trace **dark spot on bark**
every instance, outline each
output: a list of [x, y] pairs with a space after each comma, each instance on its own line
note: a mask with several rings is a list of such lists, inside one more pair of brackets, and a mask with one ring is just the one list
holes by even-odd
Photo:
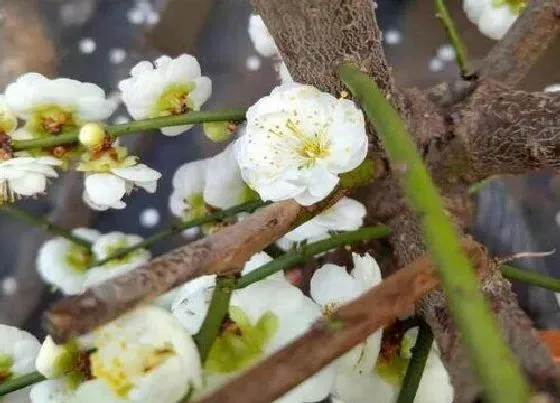
[[278, 220], [277, 219], [273, 219], [269, 221], [268, 221], [266, 225], [267, 228], [273, 228], [278, 224]]

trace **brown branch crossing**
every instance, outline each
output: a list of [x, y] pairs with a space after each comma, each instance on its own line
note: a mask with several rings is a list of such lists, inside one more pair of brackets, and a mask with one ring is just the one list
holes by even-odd
[[[399, 316], [412, 312], [416, 303], [439, 283], [435, 267], [426, 255], [386, 279], [378, 286], [372, 289], [357, 299], [339, 308], [331, 318], [320, 320], [299, 338], [208, 397], [202, 399], [199, 403], [268, 403], [276, 399], [367, 338], [369, 334], [389, 324]], [[488, 263], [480, 245], [470, 240], [464, 240], [463, 247], [473, 266], [485, 271], [484, 265]]]

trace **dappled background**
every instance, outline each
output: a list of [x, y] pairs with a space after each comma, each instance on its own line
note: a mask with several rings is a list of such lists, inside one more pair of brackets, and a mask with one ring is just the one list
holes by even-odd
[[[63, 76], [95, 83], [116, 96], [117, 84], [138, 61], [168, 54], [192, 53], [199, 60], [204, 74], [213, 79], [213, 95], [204, 108], [221, 108], [249, 105], [279, 83], [273, 60], [260, 57], [253, 48], [247, 32], [247, 24], [251, 8], [248, 0], [0, 0], [0, 84], [2, 88], [21, 73], [36, 70], [52, 77]], [[138, 192], [127, 198], [127, 207], [124, 211], [92, 212], [81, 202], [82, 176], [76, 173], [66, 174], [52, 186], [48, 198], [18, 202], [21, 207], [50, 218], [68, 228], [87, 226], [106, 232], [115, 230], [147, 236], [158, 228], [168, 226], [172, 219], [168, 206], [172, 175], [177, 167], [186, 162], [214, 154], [225, 146], [211, 143], [196, 128], [183, 136], [167, 138], [156, 132], [124, 137], [123, 143], [149, 165], [163, 173], [156, 195]], [[472, 232], [498, 256], [502, 257], [525, 251], [547, 251], [558, 247], [558, 252], [548, 257], [518, 260], [514, 264], [545, 274], [560, 276], [560, 180], [543, 174], [522, 178], [499, 178], [485, 185], [474, 197], [478, 206]], [[456, 79], [458, 73], [444, 31], [434, 16], [431, 2], [419, 0], [378, 0], [378, 18], [384, 34], [385, 47], [397, 81], [404, 86], [430, 87], [439, 81]], [[58, 295], [42, 283], [35, 269], [36, 252], [49, 234], [6, 216], [0, 212], [0, 322], [19, 326], [40, 335], [40, 314]], [[522, 305], [540, 327], [560, 327], [560, 310], [554, 294], [543, 289], [514, 284]], [[560, 70], [556, 61], [560, 59], [560, 43], [556, 43], [534, 69], [523, 86], [528, 89], [541, 90], [548, 85], [560, 81]], [[449, 4], [475, 65], [493, 43], [477, 31], [463, 16], [459, 0]], [[152, 251], [155, 256], [187, 241], [180, 236], [155, 244]], [[109, 121], [121, 124], [129, 118], [122, 106]]]

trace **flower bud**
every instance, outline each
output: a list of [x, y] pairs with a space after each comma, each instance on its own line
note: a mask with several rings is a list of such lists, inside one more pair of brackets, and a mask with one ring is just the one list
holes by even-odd
[[89, 148], [91, 148], [101, 144], [106, 136], [105, 130], [100, 124], [94, 123], [88, 123], [80, 128], [79, 136], [79, 140], [81, 144]]
[[77, 357], [77, 347], [71, 343], [69, 344], [59, 345], [55, 344], [51, 336], [47, 336], [44, 341], [35, 362], [36, 369], [44, 376], [47, 378], [55, 378], [60, 376], [71, 370], [74, 362]]
[[214, 142], [223, 142], [229, 139], [234, 132], [237, 128], [237, 124], [231, 122], [224, 121], [220, 122], [207, 122], [203, 124], [203, 131], [206, 136]]

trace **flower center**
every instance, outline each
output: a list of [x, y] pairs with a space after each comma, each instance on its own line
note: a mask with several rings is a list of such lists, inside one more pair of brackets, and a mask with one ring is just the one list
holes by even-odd
[[71, 268], [77, 272], [82, 273], [86, 271], [91, 262], [92, 256], [90, 251], [87, 247], [83, 246], [73, 243], [70, 248], [66, 255], [66, 260], [68, 264]]
[[290, 119], [287, 120], [286, 126], [300, 142], [297, 152], [305, 161], [300, 168], [313, 166], [315, 164], [317, 159], [324, 158], [330, 154], [330, 140], [322, 133], [316, 133], [311, 137], [304, 135], [298, 126]]
[[387, 329], [386, 333], [383, 334], [382, 338], [381, 349], [374, 371], [384, 380], [388, 383], [395, 385], [400, 385], [404, 379], [405, 375], [411, 355], [410, 351], [413, 346], [409, 339], [405, 337], [398, 325]]
[[165, 361], [176, 354], [171, 344], [167, 343], [159, 347], [143, 344], [133, 344], [122, 341], [109, 345], [105, 347], [105, 354], [98, 351], [90, 355], [91, 369], [92, 377], [104, 380], [119, 397], [126, 397], [128, 393], [134, 386], [134, 380], [143, 376], [159, 366]]
[[0, 383], [4, 382], [12, 377], [13, 373], [11, 369], [14, 363], [13, 357], [11, 355], [3, 353], [0, 353]]
[[[141, 252], [140, 250], [134, 250], [120, 257], [113, 258], [103, 266], [107, 268], [112, 268], [118, 266], [129, 263], [137, 254]], [[120, 239], [113, 244], [106, 247], [105, 252], [108, 256], [115, 254], [118, 252], [131, 246], [126, 239]]]
[[45, 106], [39, 108], [34, 111], [30, 124], [33, 132], [40, 135], [60, 135], [64, 130], [77, 129], [77, 125], [74, 121], [72, 112], [63, 109], [57, 106]]
[[493, 4], [494, 7], [500, 7], [506, 5], [510, 8], [510, 11], [515, 15], [519, 15], [524, 8], [525, 8], [527, 4], [527, 0], [493, 0], [492, 4]]
[[113, 145], [112, 146], [98, 150], [92, 148], [89, 152], [82, 154], [82, 159], [77, 168], [78, 171], [87, 172], [110, 172], [112, 168], [124, 167], [128, 167], [136, 165], [137, 161], [136, 157], [132, 156], [128, 156], [127, 148], [121, 146]]
[[190, 82], [186, 83], [180, 84], [174, 84], [167, 87], [156, 102], [152, 116], [152, 117], [161, 116], [179, 115], [185, 113], [194, 108], [192, 101], [189, 96], [190, 92], [194, 89], [194, 84]]
[[187, 209], [184, 214], [186, 220], [193, 220], [198, 219], [204, 217], [207, 213], [207, 206], [204, 200], [203, 193], [194, 193], [187, 195], [184, 200], [186, 205], [187, 205]]
[[230, 315], [225, 324], [223, 324], [221, 333], [211, 347], [204, 369], [211, 373], [227, 373], [236, 371], [242, 369], [263, 355], [267, 344], [272, 339], [278, 328], [278, 319], [276, 315], [271, 312], [266, 312], [260, 317], [255, 325], [251, 324], [249, 318], [239, 307], [231, 306], [229, 312]]

